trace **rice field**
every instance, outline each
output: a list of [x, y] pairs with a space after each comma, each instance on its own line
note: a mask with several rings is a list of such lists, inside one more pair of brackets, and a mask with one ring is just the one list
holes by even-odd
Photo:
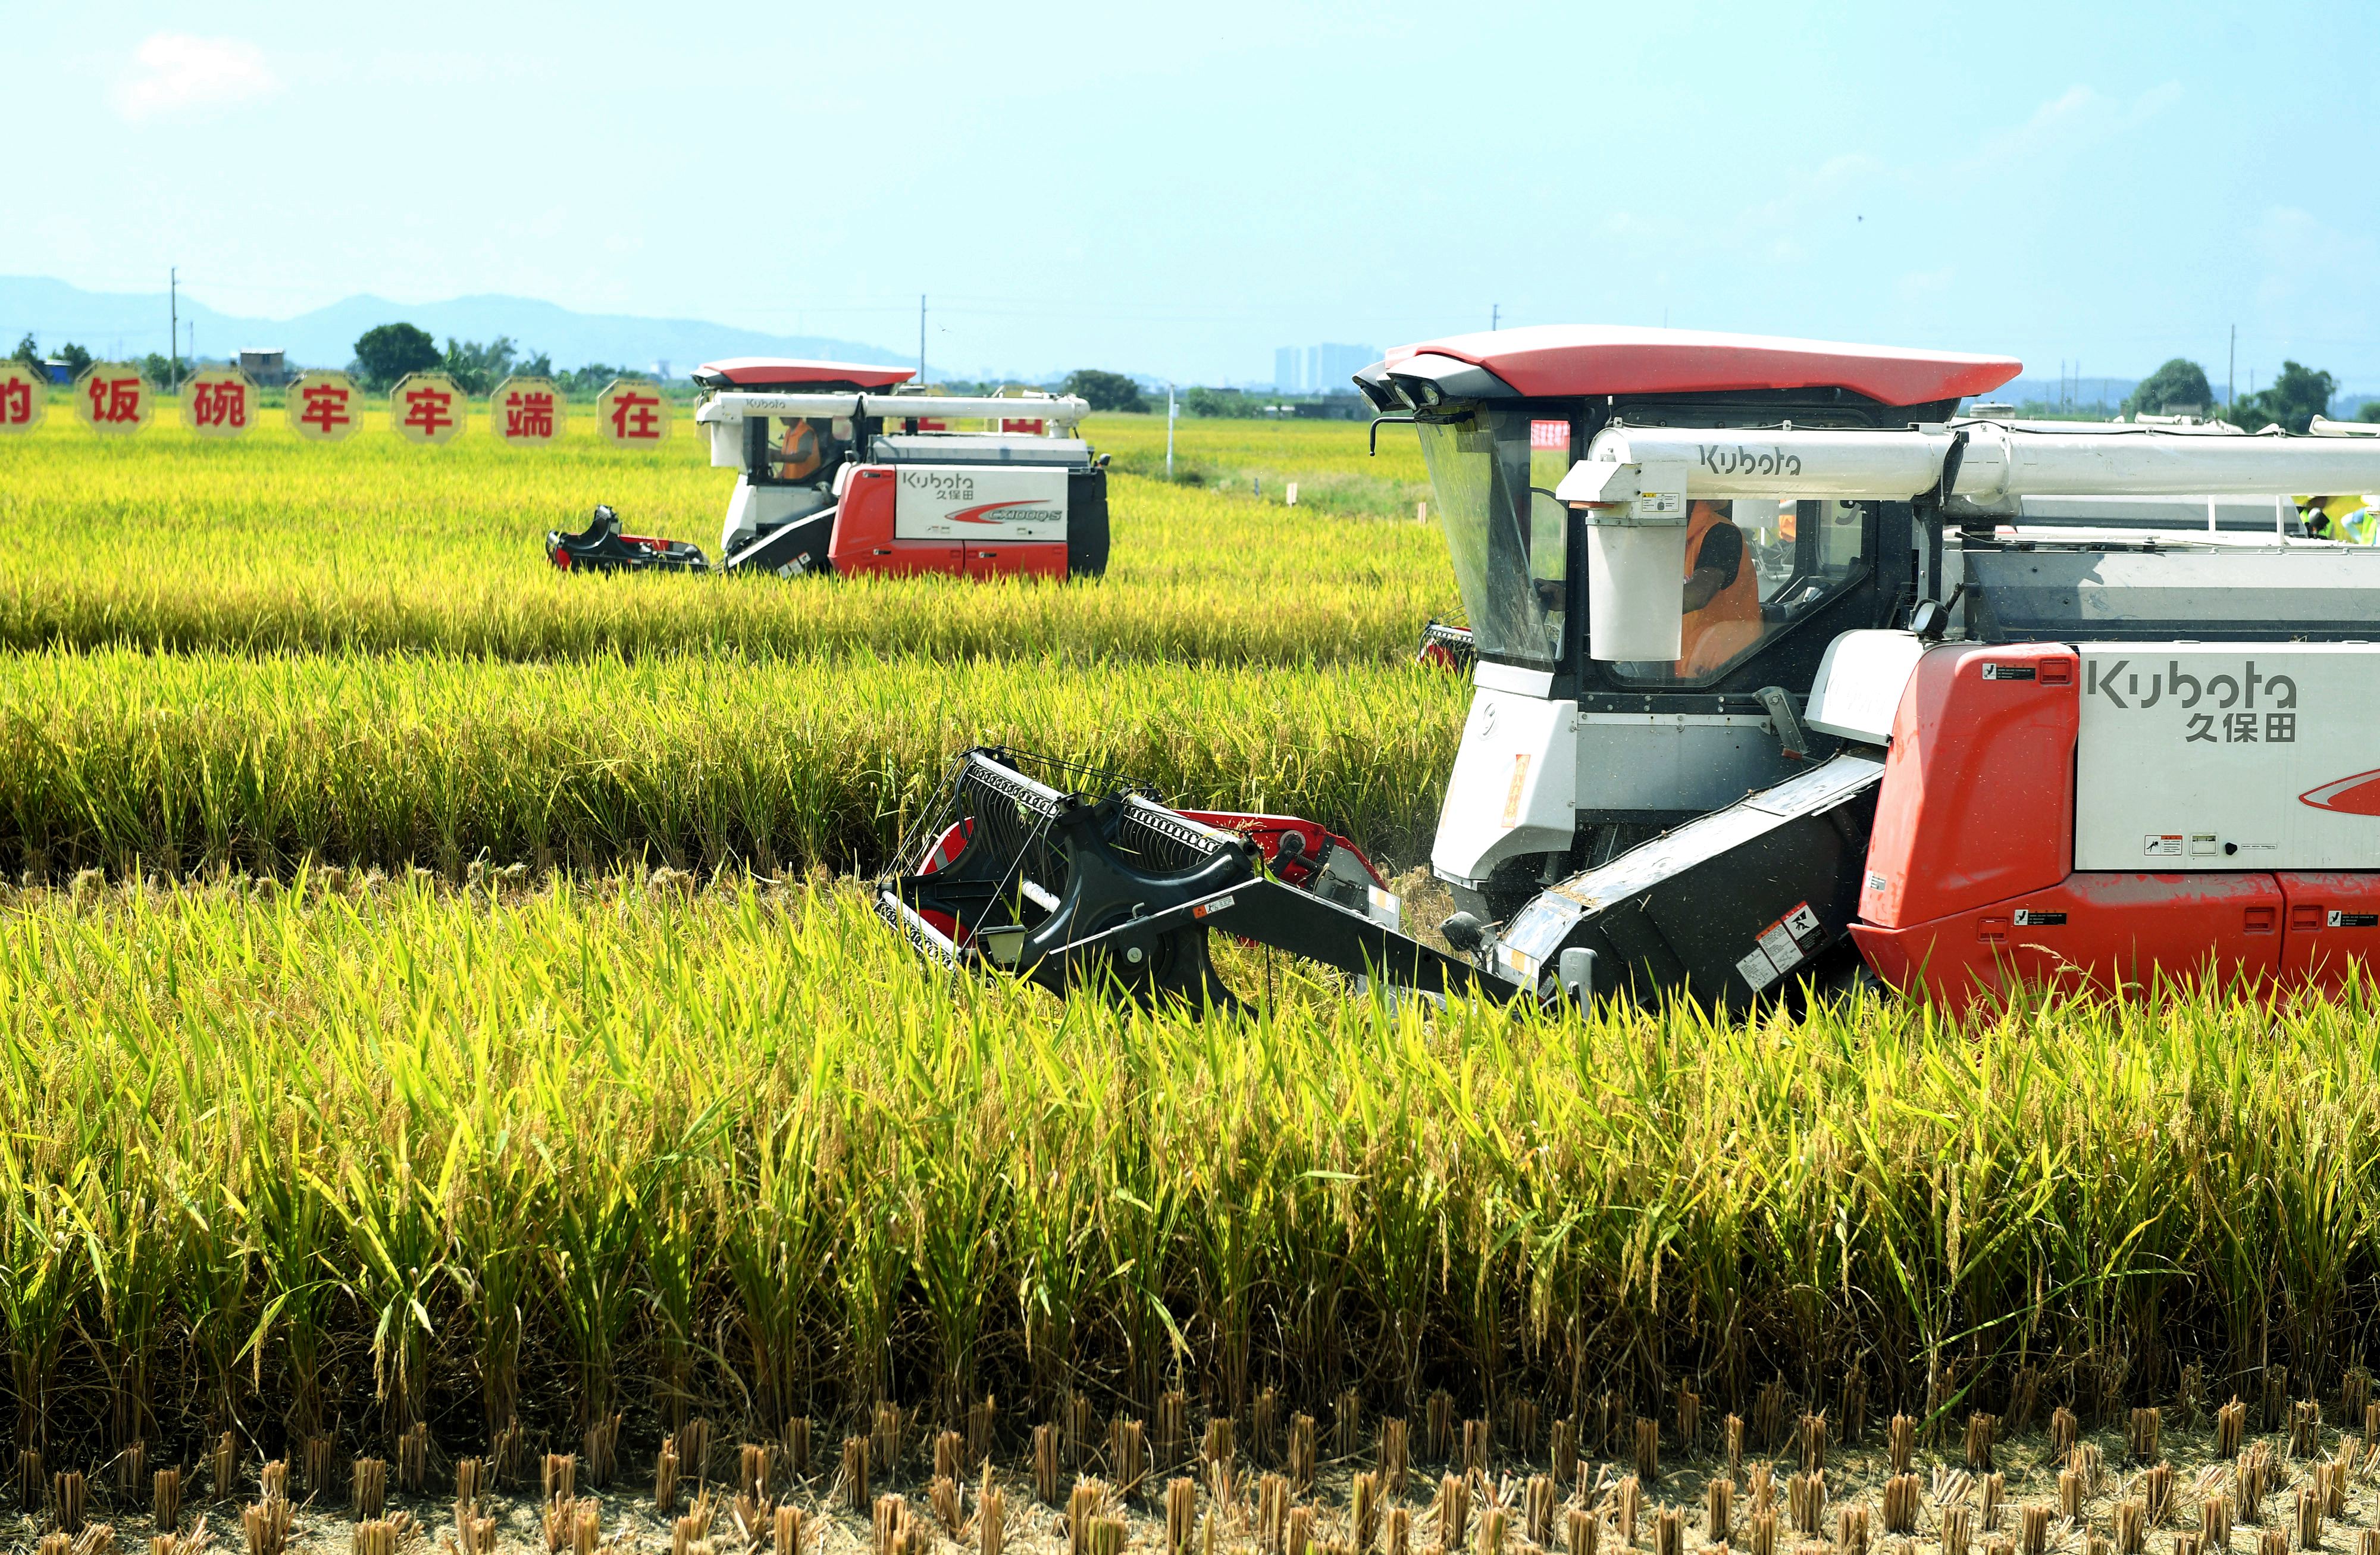
[[[55, 422], [0, 455], [0, 1544], [55, 1555], [294, 1549], [1038, 1555], [1606, 1555], [1832, 1549], [1835, 1555], [2380, 1553], [2368, 1358], [2380, 1270], [2380, 1002], [2369, 986], [2275, 1004], [2200, 992], [2024, 1005], [1963, 1027], [1900, 1001], [1853, 1000], [1796, 1021], [1606, 1006], [1590, 1017], [1396, 1002], [1246, 946], [1220, 946], [1225, 978], [1267, 997], [1245, 1017], [1143, 1012], [937, 973], [911, 960], [844, 877], [875, 865], [956, 749], [987, 739], [1123, 771], [1178, 798], [1308, 812], [1403, 866], [1425, 849], [1468, 687], [1403, 662], [1420, 620], [1454, 605], [1441, 541], [1410, 518], [1411, 442], [1364, 461], [1361, 425], [1181, 423], [1176, 456], [1202, 486], [1117, 474], [1115, 573], [1067, 588], [554, 577], [537, 540], [605, 499], [640, 526], [709, 540], [728, 484], [685, 438], [655, 456], [355, 443], [200, 447], [170, 426], [111, 443]], [[1090, 425], [1128, 472], [1161, 457], [1161, 419]]]
[[[935, 578], [792, 582], [772, 577], [588, 577], [555, 574], [541, 554], [547, 529], [583, 528], [596, 503], [612, 504], [630, 532], [662, 534], [715, 549], [735, 471], [710, 468], [702, 443], [680, 434], [655, 450], [613, 451], [578, 417], [557, 448], [512, 451], [473, 429], [446, 448], [414, 448], [389, 432], [379, 411], [346, 443], [310, 445], [271, 419], [236, 443], [204, 443], [165, 417], [138, 438], [102, 442], [63, 414], [0, 448], [0, 650], [127, 645], [171, 651], [446, 653], [525, 661], [679, 652], [912, 654], [941, 658], [1014, 656], [1267, 664], [1386, 662], [1411, 652], [1421, 621], [1459, 609], [1442, 540], [1404, 502], [1378, 516], [1281, 506], [1278, 481], [1268, 498], [1112, 474], [1113, 563], [1102, 580], [989, 586]], [[1331, 471], [1364, 461], [1362, 425], [1184, 425], [1184, 447], [1235, 449], [1240, 436], [1283, 443], [1274, 453]], [[1084, 432], [1096, 447], [1148, 442], [1143, 418], [1092, 418]], [[1409, 428], [1384, 428], [1382, 461], [1418, 480], [1419, 454]]]

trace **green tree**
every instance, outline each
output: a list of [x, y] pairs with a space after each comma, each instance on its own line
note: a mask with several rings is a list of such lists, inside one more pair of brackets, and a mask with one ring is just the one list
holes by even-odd
[[467, 395], [482, 395], [513, 371], [516, 346], [510, 337], [499, 336], [486, 345], [449, 337], [440, 366]]
[[69, 342], [60, 347], [55, 358], [67, 364], [69, 379], [79, 379], [92, 364], [95, 359], [91, 352], [78, 344]]
[[376, 392], [387, 390], [408, 373], [437, 369], [443, 359], [431, 335], [409, 323], [399, 322], [377, 326], [362, 334], [355, 343], [356, 363], [368, 389]]
[[29, 331], [18, 344], [12, 355], [11, 359], [27, 367], [38, 374], [44, 373], [44, 364], [34, 334]]
[[2380, 422], [2380, 396], [2364, 401], [2358, 410], [2357, 419], [2366, 422]]
[[1077, 370], [1068, 375], [1062, 385], [1062, 393], [1083, 398], [1092, 410], [1144, 413], [1150, 409], [1137, 384], [1125, 374], [1098, 370]]
[[1189, 388], [1184, 402], [1188, 413], [1195, 417], [1245, 417], [1250, 415], [1250, 400], [1238, 390], [1218, 390], [1201, 385]]
[[549, 353], [540, 351], [516, 362], [511, 371], [520, 376], [550, 378], [553, 376], [554, 371]]
[[2313, 416], [2325, 414], [2338, 384], [2329, 372], [2315, 371], [2287, 359], [2271, 386], [2253, 395], [2240, 397], [2226, 419], [2252, 432], [2276, 424], [2293, 433], [2307, 433]]
[[2203, 369], [2191, 360], [2176, 358], [2166, 362], [2135, 387], [2134, 392], [2124, 399], [2120, 407], [2121, 415], [2180, 413], [2204, 413], [2213, 403], [2211, 388]]

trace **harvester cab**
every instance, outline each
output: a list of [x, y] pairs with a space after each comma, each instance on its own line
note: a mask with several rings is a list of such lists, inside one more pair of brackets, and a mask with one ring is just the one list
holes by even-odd
[[[1402, 983], [1544, 1000], [1674, 992], [1729, 1010], [1873, 979], [1962, 1007], [2022, 981], [2107, 988], [2163, 974], [2281, 984], [2329, 981], [2380, 954], [2380, 552], [2311, 537], [2289, 493], [2380, 487], [2380, 443], [2341, 435], [2246, 435], [2226, 425], [2036, 423], [1958, 411], [2020, 371], [2010, 359], [1682, 331], [1586, 327], [1508, 330], [1402, 348], [1356, 379], [1383, 418], [1415, 423], [1468, 619], [1474, 693], [1429, 860], [1463, 909], [1441, 927], [1451, 957], [1403, 936], [1393, 902], [1370, 918], [1293, 888], [1252, 891], [1197, 873], [1228, 842], [1174, 843], [1155, 886], [1111, 892], [1099, 925], [1073, 914], [1078, 875], [1056, 813], [1100, 803], [1060, 794], [1032, 851], [1013, 847], [1017, 800], [971, 830], [955, 811], [880, 883], [880, 903], [935, 954], [962, 962], [1029, 922], [1019, 966], [1072, 984], [1089, 964], [1135, 994], [1197, 992], [1208, 978], [1150, 980], [1158, 929], [1172, 964], [1203, 959], [1202, 924]], [[997, 887], [960, 902], [931, 878], [950, 864]], [[1140, 935], [1141, 962], [1090, 950]], [[1232, 880], [1281, 883], [1253, 859]]]
[[1103, 573], [1109, 541], [1105, 461], [1074, 432], [1089, 407], [1078, 397], [1038, 395], [966, 397], [899, 393], [911, 370], [771, 358], [740, 358], [705, 364], [694, 377], [710, 394], [696, 413], [714, 466], [739, 471], [720, 540], [721, 565], [727, 570], [761, 569], [787, 576], [808, 573], [1068, 577]]

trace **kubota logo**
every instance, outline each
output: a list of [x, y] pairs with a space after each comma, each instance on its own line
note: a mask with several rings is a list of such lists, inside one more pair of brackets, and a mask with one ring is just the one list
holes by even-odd
[[2184, 672], [2177, 660], [2170, 660], [2165, 672], [2149, 671], [2143, 687], [2142, 673], [2131, 670], [2128, 658], [2109, 663], [2089, 662], [2086, 693], [2104, 698], [2116, 709], [2153, 709], [2168, 697], [2182, 709], [2195, 708], [2205, 698], [2216, 710], [2256, 709], [2261, 690], [2266, 709], [2289, 711], [2298, 706], [2298, 691], [2293, 678], [2285, 674], [2261, 675], [2252, 660], [2246, 660], [2239, 674], [2215, 673], [2203, 676]]

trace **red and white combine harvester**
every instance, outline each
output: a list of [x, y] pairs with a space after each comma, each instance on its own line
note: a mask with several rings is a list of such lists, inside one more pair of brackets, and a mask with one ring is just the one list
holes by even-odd
[[1385, 418], [1416, 423], [1472, 629], [1474, 694], [1430, 860], [1463, 908], [1441, 927], [1451, 956], [1399, 933], [1393, 902], [1302, 891], [1229, 823], [1194, 826], [1138, 792], [1088, 799], [1028, 778], [993, 751], [963, 759], [933, 823], [878, 890], [880, 910], [938, 957], [1014, 966], [1056, 988], [1111, 979], [1136, 996], [1221, 997], [1204, 939], [1213, 928], [1402, 985], [1552, 1000], [1673, 991], [1730, 1010], [1875, 979], [1961, 1010], [2025, 984], [2108, 990], [2167, 978], [2277, 988], [2330, 984], [2380, 954], [2380, 551], [2306, 537], [2292, 493], [2380, 492], [2380, 440], [2240, 433], [2227, 426], [2034, 423], [1958, 411], [2021, 370], [2003, 358], [1666, 330], [1565, 326], [1455, 337], [1399, 350], [1356, 380]]
[[[1062, 577], [1104, 573], [1109, 545], [1105, 459], [1071, 433], [1089, 408], [1079, 397], [1045, 395], [966, 397], [895, 393], [911, 370], [777, 358], [738, 358], [703, 365], [693, 376], [710, 393], [694, 417], [708, 439], [711, 465], [739, 471], [722, 533], [716, 571], [765, 571], [787, 577], [811, 573]], [[710, 570], [711, 561], [692, 544], [622, 535], [610, 508], [598, 508], [594, 523], [581, 534], [548, 533], [548, 557], [561, 568]], [[955, 431], [952, 424], [978, 421], [990, 430]]]

